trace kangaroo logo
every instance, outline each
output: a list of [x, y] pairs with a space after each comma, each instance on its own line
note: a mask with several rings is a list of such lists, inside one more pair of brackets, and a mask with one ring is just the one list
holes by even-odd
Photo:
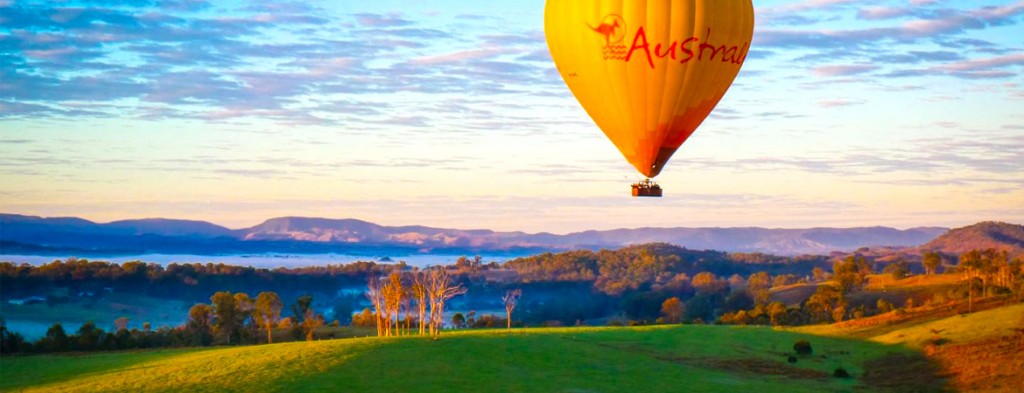
[[586, 23], [587, 27], [593, 31], [603, 36], [605, 42], [603, 50], [603, 56], [605, 60], [612, 59], [624, 59], [628, 48], [620, 42], [625, 38], [627, 27], [625, 21], [621, 16], [614, 14], [610, 14], [605, 16], [597, 26]]
[[601, 24], [595, 27], [588, 25], [592, 30], [604, 36], [606, 42], [606, 46], [612, 43], [618, 43], [624, 38], [626, 29], [625, 22], [621, 16], [612, 14], [604, 17]]

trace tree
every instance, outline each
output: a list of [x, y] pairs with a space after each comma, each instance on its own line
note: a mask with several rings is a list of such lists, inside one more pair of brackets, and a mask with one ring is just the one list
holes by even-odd
[[466, 289], [460, 284], [453, 283], [452, 277], [448, 273], [445, 267], [436, 267], [430, 270], [426, 282], [426, 286], [430, 308], [430, 335], [439, 335], [441, 326], [443, 322], [443, 315], [445, 304], [448, 300], [456, 296], [466, 293]]
[[466, 320], [463, 314], [461, 312], [459, 313], [455, 313], [452, 318], [451, 321], [452, 325], [457, 328], [462, 328], [466, 326]]
[[502, 298], [506, 310], [507, 316], [507, 330], [511, 330], [512, 313], [518, 304], [520, 298], [522, 293], [521, 289], [516, 289], [512, 290], [508, 290]]
[[386, 309], [381, 280], [378, 277], [372, 276], [368, 278], [367, 285], [366, 297], [370, 302], [374, 309], [373, 313], [378, 337], [384, 337], [384, 320], [382, 314]]
[[773, 326], [777, 326], [779, 323], [779, 318], [785, 315], [788, 311], [786, 305], [780, 302], [776, 301], [769, 304], [767, 310], [770, 320], [770, 324]]
[[833, 264], [834, 278], [840, 292], [847, 293], [853, 290], [861, 288], [866, 281], [867, 275], [871, 273], [870, 265], [865, 257], [857, 254], [848, 256], [842, 261], [837, 262]]
[[[962, 273], [967, 286], [968, 298], [968, 313], [973, 312], [973, 297], [975, 282], [979, 277], [986, 266], [986, 261], [984, 261], [982, 253], [978, 250], [972, 250], [960, 255], [957, 268]], [[984, 294], [984, 288], [982, 293]]]
[[70, 342], [65, 331], [60, 323], [54, 323], [47, 331], [43, 339], [38, 342], [38, 344], [44, 351], [53, 352], [65, 351], [70, 349]]
[[78, 342], [77, 350], [90, 351], [100, 349], [102, 338], [104, 333], [101, 329], [97, 328], [93, 321], [87, 321], [77, 330]]
[[272, 328], [279, 322], [283, 305], [277, 293], [273, 292], [261, 292], [257, 297], [255, 303], [253, 316], [257, 324], [266, 329], [267, 333], [267, 343], [272, 343]]
[[[293, 325], [293, 329], [299, 329], [304, 336], [306, 337], [307, 341], [311, 341], [313, 336], [313, 331], [323, 323], [318, 325], [316, 321], [317, 317], [312, 307], [313, 299], [312, 295], [307, 294], [298, 297], [295, 304], [292, 305], [292, 310], [295, 317], [295, 321], [299, 321], [297, 325]], [[293, 330], [293, 334], [298, 340], [300, 331]]]
[[922, 264], [925, 269], [927, 274], [937, 274], [938, 268], [942, 265], [943, 261], [941, 255], [936, 252], [925, 252], [922, 257]]
[[186, 329], [189, 333], [192, 339], [192, 343], [196, 345], [209, 345], [212, 340], [212, 326], [213, 310], [208, 304], [195, 304], [189, 311], [189, 319], [186, 325]]
[[680, 323], [682, 321], [684, 310], [683, 302], [677, 297], [670, 297], [663, 302], [661, 306], [661, 313], [667, 323], [674, 324]]
[[884, 299], [877, 299], [879, 300], [875, 303], [879, 313], [887, 313], [893, 310], [895, 308], [894, 307], [892, 303]]
[[228, 291], [217, 292], [210, 298], [213, 309], [214, 319], [213, 325], [215, 333], [225, 338], [228, 344], [239, 342], [240, 334], [241, 314], [234, 296]]
[[771, 279], [768, 273], [763, 271], [750, 275], [747, 281], [749, 289], [754, 298], [755, 304], [767, 304], [769, 299], [771, 284]]
[[127, 329], [127, 327], [129, 323], [129, 318], [125, 317], [120, 317], [116, 319], [115, 319], [114, 323], [116, 331], [128, 330]]
[[721, 280], [717, 279], [713, 273], [707, 272], [701, 272], [692, 278], [692, 284], [699, 294], [707, 294], [721, 292], [726, 286]]
[[253, 299], [243, 292], [239, 292], [234, 294], [236, 306], [238, 313], [238, 321], [240, 329], [239, 331], [245, 333], [243, 338], [247, 341], [255, 341], [254, 334], [259, 325], [254, 322], [254, 314], [253, 316], [255, 305]]
[[304, 312], [304, 317], [301, 326], [305, 335], [306, 341], [313, 341], [315, 330], [324, 325], [323, 315], [315, 314], [311, 307]]
[[376, 327], [376, 317], [373, 313], [369, 308], [364, 308], [361, 313], [355, 314], [352, 318], [352, 326], [363, 327]]
[[823, 281], [827, 279], [827, 275], [828, 273], [823, 269], [819, 267], [814, 267], [812, 270], [812, 275], [813, 279], [815, 282], [819, 282]]
[[883, 269], [883, 273], [889, 274], [894, 280], [900, 280], [909, 276], [910, 272], [909, 265], [904, 261], [900, 260], [889, 264]]
[[410, 295], [415, 302], [418, 318], [418, 335], [426, 335], [426, 329], [427, 317], [426, 312], [428, 305], [428, 295], [426, 286], [427, 278], [427, 273], [421, 270], [416, 270], [411, 273], [412, 283], [410, 289]]
[[381, 293], [384, 299], [385, 314], [385, 332], [384, 336], [398, 335], [400, 327], [400, 314], [402, 306], [406, 303], [406, 289], [400, 272], [394, 272], [390, 274], [381, 287]]
[[27, 343], [22, 335], [18, 333], [9, 331], [4, 320], [0, 317], [0, 356], [17, 352], [27, 351], [31, 349], [31, 345]]
[[846, 303], [842, 292], [833, 286], [825, 285], [819, 285], [816, 290], [804, 303], [804, 308], [810, 317], [812, 321], [817, 323], [824, 322], [832, 322], [836, 315], [836, 310], [840, 308], [845, 308]]

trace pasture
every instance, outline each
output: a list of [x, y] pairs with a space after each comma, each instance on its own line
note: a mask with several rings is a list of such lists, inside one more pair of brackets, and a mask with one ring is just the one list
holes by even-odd
[[[5, 357], [0, 372], [0, 391], [290, 391], [301, 390], [442, 392], [465, 389], [500, 392], [620, 392], [624, 391], [697, 392], [840, 392], [884, 390], [887, 386], [872, 386], [871, 378], [885, 374], [884, 359], [895, 356], [926, 374], [932, 367], [918, 352], [903, 347], [764, 328], [689, 325], [671, 326], [596, 328], [558, 328], [447, 332], [438, 339], [422, 337], [361, 338], [251, 346], [88, 354]], [[794, 341], [806, 338], [814, 347], [814, 355], [798, 357], [797, 363], [788, 363]], [[852, 378], [836, 378], [831, 375], [838, 366], [850, 372]]]

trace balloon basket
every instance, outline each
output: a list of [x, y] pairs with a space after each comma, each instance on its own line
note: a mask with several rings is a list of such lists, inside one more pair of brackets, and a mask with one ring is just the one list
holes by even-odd
[[650, 179], [645, 179], [645, 180], [632, 184], [632, 197], [662, 197], [662, 188]]

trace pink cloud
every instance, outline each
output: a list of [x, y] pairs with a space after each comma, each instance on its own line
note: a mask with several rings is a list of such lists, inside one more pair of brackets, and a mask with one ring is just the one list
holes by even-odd
[[831, 7], [832, 6], [855, 3], [859, 3], [861, 0], [805, 0], [800, 2], [782, 5], [764, 11], [773, 13], [776, 12], [795, 12], [813, 10]]
[[480, 49], [468, 50], [439, 55], [418, 57], [411, 60], [410, 63], [417, 65], [431, 65], [457, 63], [469, 60], [474, 60], [496, 56], [506, 52], [501, 48], [484, 48]]
[[936, 68], [941, 70], [950, 71], [974, 71], [989, 70], [993, 68], [997, 68], [1016, 65], [1024, 66], [1024, 53], [1018, 53], [1009, 55], [987, 58], [967, 60], [949, 63]]
[[836, 99], [831, 99], [829, 100], [820, 100], [818, 103], [819, 106], [826, 108], [832, 108], [849, 106], [862, 104], [865, 102], [858, 100]]
[[828, 77], [837, 76], [844, 76], [860, 74], [872, 71], [878, 68], [878, 66], [863, 64], [859, 65], [834, 65], [817, 67], [812, 70], [816, 75]]
[[912, 10], [904, 7], [866, 7], [858, 11], [858, 17], [862, 19], [872, 20], [889, 19], [909, 15]]

